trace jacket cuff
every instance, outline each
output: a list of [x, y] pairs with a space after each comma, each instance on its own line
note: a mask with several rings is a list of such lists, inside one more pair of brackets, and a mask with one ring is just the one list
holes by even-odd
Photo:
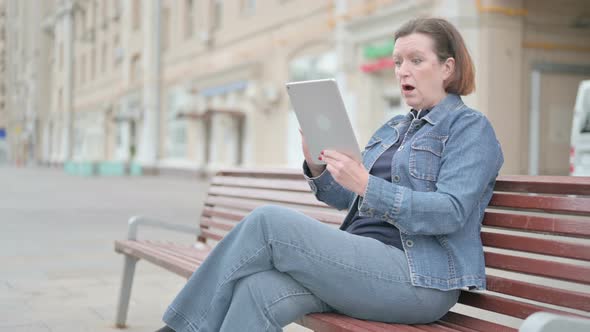
[[303, 173], [304, 177], [307, 181], [313, 193], [317, 194], [319, 190], [325, 190], [329, 189], [332, 185], [333, 180], [330, 175], [326, 168], [319, 176], [313, 177], [312, 173], [308, 166], [306, 160], [303, 163]]
[[404, 194], [403, 188], [397, 185], [391, 183], [381, 178], [369, 174], [369, 179], [363, 199], [359, 201], [359, 216], [373, 217], [386, 222], [393, 224], [397, 226], [398, 224], [395, 219], [399, 213], [401, 208]]

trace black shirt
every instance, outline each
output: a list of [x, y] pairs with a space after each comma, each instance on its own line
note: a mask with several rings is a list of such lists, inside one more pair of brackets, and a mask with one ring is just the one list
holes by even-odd
[[[356, 213], [348, 227], [344, 230], [352, 234], [370, 237], [380, 241], [388, 245], [394, 246], [404, 251], [399, 230], [393, 225], [387, 222], [382, 221], [375, 217], [361, 217], [357, 209]], [[387, 149], [376, 161], [369, 172], [372, 175], [384, 179], [391, 183], [391, 170], [392, 160], [402, 140], [402, 138], [407, 132], [400, 132], [398, 141]], [[413, 117], [419, 119], [428, 114], [429, 110], [424, 110], [419, 113], [412, 108], [411, 113]]]

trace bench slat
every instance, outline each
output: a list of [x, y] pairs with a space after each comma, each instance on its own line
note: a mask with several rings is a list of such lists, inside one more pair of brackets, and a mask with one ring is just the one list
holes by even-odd
[[[362, 321], [346, 316], [333, 313], [313, 313], [305, 316], [298, 320], [299, 324], [311, 329], [324, 332], [342, 332], [344, 331], [349, 332], [364, 331], [368, 332], [381, 331], [388, 331], [381, 328], [378, 329], [370, 324], [360, 325]], [[393, 324], [389, 325], [394, 328], [389, 330], [389, 331], [412, 332], [418, 332], [421, 330], [411, 325], [402, 325]]]
[[454, 325], [457, 325], [484, 332], [516, 332], [517, 330], [513, 328], [486, 321], [454, 312], [449, 312], [441, 319], [442, 323], [448, 322]]
[[205, 217], [201, 219], [201, 226], [207, 229], [211, 228], [215, 228], [228, 232], [235, 227], [235, 224], [229, 224], [220, 222], [215, 220], [215, 219], [209, 217]]
[[536, 196], [523, 194], [501, 193], [494, 193], [490, 202], [489, 206], [524, 209], [539, 210], [552, 213], [561, 213], [584, 214], [590, 213], [590, 198], [582, 197], [541, 196]]
[[204, 261], [208, 255], [208, 253], [200, 253], [196, 250], [190, 247], [184, 248], [172, 245], [150, 241], [145, 241], [145, 244], [152, 246], [165, 253], [171, 256], [177, 257], [179, 259], [195, 265], [200, 266]]
[[483, 224], [487, 226], [502, 227], [504, 228], [543, 232], [558, 235], [564, 235], [578, 237], [590, 237], [590, 220], [576, 219], [568, 219], [557, 216], [542, 216], [521, 215], [510, 213], [506, 213], [494, 211], [486, 211], [484, 218]]
[[[205, 201], [205, 205], [209, 207], [216, 207], [216, 206], [233, 209], [249, 212], [256, 208], [261, 206], [260, 202], [254, 202], [251, 200], [255, 198], [250, 198], [250, 200], [242, 198], [227, 197], [217, 196], [208, 196]], [[297, 207], [297, 210], [304, 211], [309, 211], [320, 212], [327, 216], [331, 216], [335, 217], [340, 216], [340, 219], [344, 219], [345, 214], [327, 206], [322, 206], [311, 210], [299, 207]]]
[[184, 277], [189, 278], [190, 276], [197, 266], [178, 259], [165, 254], [159, 253], [156, 249], [143, 246], [137, 241], [116, 241], [115, 246], [115, 250], [118, 252], [151, 262], [156, 265], [164, 268], [168, 270]]
[[590, 177], [577, 177], [555, 176], [528, 176], [508, 175], [498, 176], [495, 186], [495, 190], [502, 191], [513, 191], [515, 192], [555, 194], [574, 195], [590, 195]]
[[200, 235], [206, 238], [209, 238], [216, 241], [221, 241], [222, 238], [224, 238], [220, 235], [210, 231], [208, 229], [204, 228], [201, 229], [201, 233]]
[[[339, 225], [344, 217], [343, 215], [334, 213], [328, 213], [320, 211], [315, 211], [303, 209], [296, 209], [300, 212], [306, 215], [322, 222]], [[203, 208], [203, 216], [208, 217], [218, 216], [219, 217], [226, 218], [233, 221], [240, 221], [252, 211], [243, 211], [235, 212], [221, 211], [210, 207]]]
[[224, 176], [256, 177], [274, 178], [287, 179], [298, 179], [303, 180], [304, 178], [302, 173], [302, 169], [290, 168], [241, 168], [235, 167], [233, 168], [226, 168], [220, 171], [216, 174]]
[[285, 204], [293, 203], [310, 206], [329, 207], [325, 203], [317, 201], [313, 195], [305, 193], [284, 192], [273, 190], [255, 189], [233, 188], [211, 186], [209, 190], [209, 195], [216, 195], [220, 196], [262, 200], [270, 202], [287, 203]]
[[563, 315], [573, 315], [571, 313], [546, 307], [518, 301], [488, 294], [477, 293], [471, 292], [463, 291], [459, 298], [459, 303], [470, 306], [503, 314], [523, 319], [536, 312], [543, 311]]
[[424, 331], [433, 332], [455, 332], [458, 330], [442, 324], [438, 322], [430, 324], [426, 325], [418, 325], [417, 327]]
[[166, 257], [166, 259], [173, 258], [175, 262], [177, 262], [187, 267], [193, 271], [202, 264], [208, 253], [204, 253], [201, 255], [197, 256], [197, 250], [190, 247], [183, 247], [176, 245], [172, 245], [160, 243], [154, 243], [147, 241], [137, 241], [135, 249], [142, 251], [146, 254], [152, 254], [158, 257]]
[[487, 290], [536, 301], [559, 306], [566, 307], [579, 310], [590, 311], [590, 294], [586, 293], [533, 284], [532, 283], [487, 275]]
[[505, 254], [485, 252], [485, 256], [486, 266], [506, 270], [518, 272], [569, 281], [578, 282], [586, 284], [590, 284], [590, 267], [551, 261], [545, 261], [537, 259], [525, 257], [521, 257]]
[[552, 239], [541, 239], [522, 236], [494, 233], [485, 231], [480, 233], [484, 245], [492, 247], [515, 250], [534, 253], [543, 254], [567, 258], [577, 259], [590, 261], [590, 245], [568, 242]]
[[210, 183], [213, 185], [219, 186], [252, 188], [265, 189], [271, 189], [312, 193], [308, 183], [300, 180], [266, 179], [262, 178], [248, 178], [229, 176], [215, 176]]
[[457, 331], [466, 332], [479, 332], [480, 330], [473, 329], [445, 321], [439, 320], [438, 323], [441, 327], [442, 326], [453, 329]]
[[[227, 208], [242, 210], [247, 213], [248, 213], [261, 205], [256, 202], [246, 201], [239, 198], [235, 198], [215, 196], [211, 196], [206, 199], [205, 205], [211, 208], [217, 206]], [[330, 223], [339, 224], [343, 221], [345, 214], [334, 209], [325, 207], [310, 209], [299, 207], [296, 209], [303, 213], [311, 216], [321, 221]]]

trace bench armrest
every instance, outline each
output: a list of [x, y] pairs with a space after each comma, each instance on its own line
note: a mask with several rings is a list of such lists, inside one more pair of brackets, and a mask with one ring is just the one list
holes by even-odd
[[137, 235], [139, 226], [146, 226], [174, 231], [179, 232], [188, 233], [198, 235], [199, 231], [199, 227], [178, 224], [174, 224], [159, 220], [140, 216], [135, 216], [130, 218], [128, 222], [128, 233], [127, 240], [137, 240]]
[[575, 332], [590, 331], [590, 319], [586, 319], [543, 312], [538, 312], [527, 317], [521, 326], [518, 332], [559, 332], [568, 331]]

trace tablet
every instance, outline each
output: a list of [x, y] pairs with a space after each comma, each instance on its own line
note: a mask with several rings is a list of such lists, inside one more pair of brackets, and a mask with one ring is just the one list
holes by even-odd
[[318, 80], [286, 83], [287, 92], [311, 154], [316, 164], [326, 164], [318, 159], [322, 150], [333, 150], [343, 153], [360, 162], [361, 158], [361, 153], [336, 82], [334, 79]]

